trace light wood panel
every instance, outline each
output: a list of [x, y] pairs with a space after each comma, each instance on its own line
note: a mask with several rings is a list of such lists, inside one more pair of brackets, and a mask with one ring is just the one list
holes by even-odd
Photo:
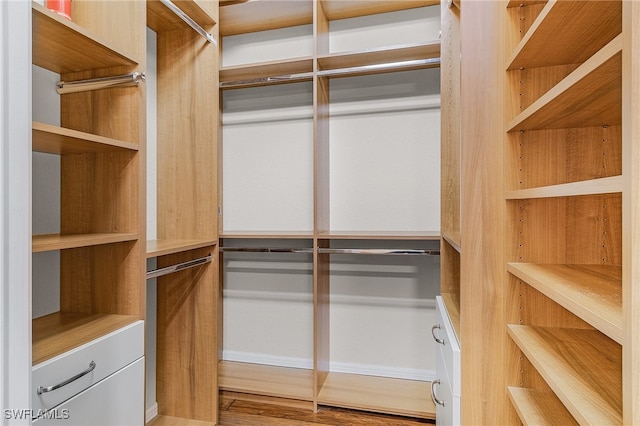
[[219, 365], [219, 386], [222, 390], [257, 394], [262, 395], [311, 401], [314, 397], [313, 390], [313, 370], [243, 363], [238, 362], [222, 361]]
[[[314, 370], [313, 381], [314, 403], [314, 411], [318, 410], [318, 397], [326, 381], [330, 371], [330, 332], [331, 324], [330, 319], [331, 315], [330, 302], [330, 255], [319, 253], [317, 249], [314, 252]], [[314, 240], [314, 246], [318, 248], [327, 248], [331, 245], [329, 240]]]
[[540, 198], [547, 198], [598, 194], [617, 193], [621, 193], [623, 185], [623, 176], [609, 177], [579, 182], [575, 182], [550, 186], [509, 191], [505, 192], [505, 199], [510, 200]]
[[461, 331], [460, 326], [460, 308], [459, 293], [444, 293], [444, 292], [440, 294], [447, 309], [447, 311], [457, 337], [460, 342]]
[[596, 331], [546, 328], [535, 328], [526, 326], [508, 325], [509, 334], [526, 356], [532, 363], [554, 391], [558, 397], [580, 424], [600, 425], [605, 424], [622, 424], [622, 355], [620, 346]]
[[329, 232], [321, 232], [317, 234], [317, 238], [336, 239], [342, 239], [346, 240], [351, 239], [361, 239], [365, 240], [369, 239], [376, 240], [440, 240], [440, 233], [437, 231], [429, 232], [415, 231], [391, 231], [387, 232], [381, 231], [354, 231], [350, 232], [344, 231], [331, 231]]
[[[287, 60], [258, 63], [254, 64], [220, 68], [220, 83], [243, 82], [243, 86], [252, 80], [267, 79], [271, 80], [260, 82], [255, 82], [255, 85], [276, 83], [280, 80], [287, 82], [284, 78], [293, 74], [307, 73], [313, 73], [313, 60], [310, 56], [306, 58], [299, 58]], [[312, 75], [310, 74], [307, 79], [312, 80]], [[301, 81], [299, 78], [294, 81]]]
[[149, 422], [145, 424], [148, 426], [216, 426], [217, 422], [198, 421], [200, 420], [187, 419], [176, 417], [160, 415], [155, 417]]
[[[582, 63], [621, 32], [622, 1], [562, 1], [550, 0], [547, 4], [513, 53], [509, 61], [508, 69], [515, 69], [573, 63]], [[598, 27], [598, 31], [593, 30]]]
[[521, 421], [524, 426], [563, 425], [579, 425], [564, 406], [553, 393], [549, 392], [538, 391], [531, 389], [513, 387], [509, 387], [509, 396], [513, 405], [516, 410]]
[[620, 344], [623, 342], [622, 283], [621, 267], [606, 265], [551, 265], [515, 263], [509, 263], [507, 270], [581, 318]]
[[75, 154], [124, 150], [138, 151], [138, 145], [133, 143], [118, 140], [99, 136], [38, 122], [33, 122], [32, 127], [32, 145], [33, 151], [54, 154]]
[[318, 56], [318, 66], [319, 70], [330, 70], [354, 67], [358, 67], [413, 60], [439, 58], [440, 54], [440, 41], [434, 41], [429, 43], [387, 47], [355, 52], [344, 52]]
[[[158, 0], [146, 0], [147, 10], [147, 25], [156, 32], [160, 32], [176, 30], [183, 30], [189, 27], [187, 24]], [[211, 10], [207, 10], [209, 2], [203, 2], [196, 0], [173, 0], [173, 3], [184, 12], [199, 25], [204, 28], [213, 26], [216, 22]]]
[[331, 372], [327, 377], [318, 396], [318, 403], [347, 408], [424, 418], [435, 418], [435, 407], [432, 401], [428, 398], [430, 383], [409, 380], [339, 373]]
[[312, 0], [304, 0], [289, 1], [284, 0], [269, 0], [271, 1], [232, 2], [228, 5], [221, 5], [220, 12], [220, 36], [225, 36], [276, 29], [312, 23]]
[[85, 28], [50, 11], [36, 2], [32, 2], [32, 29], [33, 63], [39, 66], [60, 74], [64, 73], [122, 66], [134, 66], [139, 60], [127, 51], [117, 49], [106, 40], [101, 39]]
[[134, 315], [90, 314], [63, 312], [57, 312], [32, 320], [32, 360], [33, 366], [116, 330], [133, 323], [139, 319]]
[[607, 125], [616, 125], [621, 123], [621, 59], [622, 37], [618, 36], [585, 62], [557, 85], [520, 114], [507, 126], [509, 131]]
[[96, 245], [116, 243], [120, 242], [133, 241], [137, 239], [139, 235], [132, 233], [95, 233], [91, 234], [47, 234], [33, 235], [32, 244], [32, 253], [67, 249], [74, 248], [87, 247]]
[[304, 231], [277, 231], [273, 232], [269, 231], [226, 231], [218, 237], [220, 238], [233, 239], [312, 239], [314, 235], [312, 232]]
[[[218, 253], [216, 248], [212, 254], [212, 263], [181, 271], [158, 278], [157, 338], [157, 397], [159, 414], [216, 423], [217, 413], [218, 380], [217, 375], [217, 314], [216, 302], [219, 298], [217, 282], [218, 266]], [[211, 254], [209, 247], [186, 252], [158, 257], [158, 267], [161, 268]]]
[[426, 6], [439, 5], [439, 0], [359, 0], [355, 1], [345, 0], [318, 0], [325, 12], [329, 20], [336, 20], [376, 14], [404, 10]]
[[207, 247], [212, 247], [216, 245], [217, 240], [213, 240], [199, 239], [201, 240], [192, 239], [190, 240], [148, 240], [147, 243], [146, 250], [147, 258], [162, 256], [170, 254], [174, 254], [186, 251]]
[[461, 253], [461, 237], [460, 233], [456, 232], [450, 232], [452, 231], [448, 232], [443, 232], [442, 234], [442, 238], [453, 248], [459, 253]]

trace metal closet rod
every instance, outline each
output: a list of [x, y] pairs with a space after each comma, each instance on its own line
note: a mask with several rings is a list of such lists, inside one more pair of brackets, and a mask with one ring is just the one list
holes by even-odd
[[145, 81], [145, 72], [135, 72], [129, 74], [73, 81], [69, 82], [61, 81], [57, 83], [57, 89], [58, 94], [63, 94], [81, 92], [109, 88], [119, 86], [123, 87], [130, 86], [138, 86], [141, 81]]
[[162, 276], [194, 267], [209, 263], [212, 261], [212, 256], [213, 255], [209, 254], [203, 257], [173, 265], [165, 267], [150, 271], [146, 272], [146, 279], [156, 278]]
[[218, 251], [225, 252], [239, 252], [262, 253], [313, 253], [313, 248], [290, 248], [268, 247], [220, 247]]
[[197, 32], [203, 37], [207, 40], [217, 46], [217, 43], [213, 36], [205, 30], [196, 22], [192, 18], [179, 8], [170, 0], [160, 0], [161, 4], [162, 3], [171, 11]]
[[336, 248], [318, 248], [318, 253], [323, 254], [355, 254], [378, 255], [419, 255], [440, 256], [440, 250], [414, 249], [365, 249], [344, 248], [340, 249]]
[[[440, 58], [428, 58], [423, 59], [359, 66], [345, 68], [326, 70], [319, 70], [315, 73], [320, 77], [327, 77], [363, 73], [380, 70], [388, 70], [401, 69], [419, 66], [430, 65], [440, 65]], [[246, 86], [260, 84], [265, 84], [283, 82], [292, 82], [300, 80], [306, 80], [313, 77], [314, 72], [301, 73], [275, 76], [260, 77], [248, 79], [220, 82], [219, 88], [229, 88]]]

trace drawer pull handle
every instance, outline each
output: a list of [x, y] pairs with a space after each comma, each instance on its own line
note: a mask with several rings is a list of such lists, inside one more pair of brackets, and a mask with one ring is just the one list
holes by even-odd
[[431, 333], [432, 331], [432, 335], [435, 341], [440, 344], [445, 345], [445, 341], [437, 336], [435, 330], [438, 329], [438, 330], [442, 328], [441, 327], [439, 324], [437, 325], [432, 326]]
[[91, 361], [87, 369], [68, 379], [58, 384], [49, 387], [39, 386], [37, 390], [37, 394], [40, 395], [44, 393], [53, 391], [67, 385], [80, 378], [88, 374], [94, 370], [97, 364], [93, 361]]
[[435, 385], [439, 385], [441, 380], [437, 379], [431, 382], [431, 398], [434, 403], [434, 404], [441, 405], [443, 408], [445, 405], [445, 401], [442, 401], [437, 398], [435, 394]]

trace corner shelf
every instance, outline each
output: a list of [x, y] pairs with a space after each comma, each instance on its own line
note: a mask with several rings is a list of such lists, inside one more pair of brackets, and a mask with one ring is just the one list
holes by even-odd
[[109, 152], [122, 150], [137, 151], [138, 147], [136, 144], [69, 129], [38, 122], [32, 122], [32, 141], [33, 151], [54, 154], [79, 154], [88, 153]]
[[38, 318], [32, 320], [32, 364], [35, 365], [54, 357], [109, 333], [133, 323], [140, 319], [134, 315], [96, 314], [58, 312]]
[[318, 403], [346, 408], [431, 419], [435, 419], [435, 407], [429, 396], [430, 382], [425, 382], [392, 378], [330, 372], [327, 376], [318, 395]]
[[531, 389], [512, 387], [508, 387], [508, 391], [509, 397], [521, 421], [525, 426], [542, 425], [561, 425], [566, 426], [578, 424], [564, 406], [552, 392], [548, 392]]
[[508, 333], [529, 360], [553, 390], [558, 397], [580, 424], [600, 425], [605, 424], [622, 424], [622, 348], [597, 331], [589, 330], [531, 327], [518, 325], [508, 325]]
[[622, 118], [621, 108], [622, 98], [621, 82], [622, 74], [622, 36], [619, 35], [521, 113], [508, 125], [508, 132], [528, 130], [596, 126], [621, 124]]
[[116, 49], [104, 41], [99, 39], [77, 24], [54, 13], [37, 3], [32, 2], [32, 12], [33, 64], [60, 74], [70, 72], [84, 71], [123, 66], [134, 66], [139, 63], [133, 56], [126, 52]]
[[138, 234], [134, 233], [91, 233], [89, 234], [49, 234], [33, 235], [32, 248], [32, 253], [85, 247], [123, 242], [134, 241], [138, 239]]
[[[584, 62], [600, 48], [610, 41], [622, 31], [622, 1], [563, 1], [549, 0], [527, 33], [523, 38], [509, 60], [508, 70]], [[586, 31], [574, 31], [570, 28], [586, 29]]]

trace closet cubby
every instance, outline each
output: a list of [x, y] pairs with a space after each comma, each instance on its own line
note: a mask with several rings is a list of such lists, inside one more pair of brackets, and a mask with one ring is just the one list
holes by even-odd
[[[32, 326], [32, 362], [36, 365], [66, 353], [144, 318], [144, 291], [142, 286], [143, 232], [139, 204], [143, 193], [140, 182], [144, 172], [141, 162], [144, 151], [144, 137], [140, 130], [144, 115], [144, 91], [142, 87], [115, 87], [101, 90], [59, 94], [59, 116], [50, 123], [34, 120], [32, 126], [32, 152], [50, 154], [59, 165], [60, 175], [52, 179], [60, 185], [59, 223], [50, 225], [58, 232], [32, 235], [32, 253], [58, 253], [52, 274], [59, 273], [59, 279], [51, 279], [51, 283], [59, 283], [59, 300], [37, 301], [34, 305], [49, 305], [47, 312], [56, 311], [34, 319]], [[59, 75], [60, 80], [69, 82], [97, 77], [109, 77], [144, 70], [144, 56], [140, 38], [143, 10], [134, 4], [124, 2], [102, 8], [91, 2], [78, 1], [74, 9], [73, 21], [67, 20], [36, 3], [32, 3], [32, 64]], [[130, 35], [114, 34], [104, 25], [120, 15], [127, 15], [127, 19], [119, 21]], [[35, 269], [40, 268], [42, 257], [34, 256]], [[41, 224], [35, 224], [34, 229], [42, 229]], [[44, 280], [43, 273], [34, 274]], [[34, 290], [33, 298], [41, 296]]]
[[[505, 199], [507, 203], [507, 241], [508, 300], [517, 301], [508, 313], [507, 328], [511, 346], [520, 356], [518, 372], [514, 370], [508, 391], [515, 411], [524, 424], [537, 416], [551, 418], [550, 406], [561, 405], [573, 422], [619, 424], [632, 422], [632, 396], [623, 389], [623, 377], [635, 369], [624, 361], [635, 350], [628, 337], [634, 326], [626, 310], [632, 306], [626, 299], [632, 293], [626, 263], [632, 261], [625, 235], [630, 176], [623, 155], [631, 141], [628, 131], [628, 106], [624, 102], [624, 89], [629, 83], [623, 71], [623, 63], [633, 56], [626, 41], [630, 35], [623, 24], [631, 12], [620, 2], [551, 2], [524, 5], [507, 9], [507, 26], [512, 35], [506, 67], [506, 93], [511, 94], [506, 119]], [[530, 403], [539, 397], [551, 400], [549, 407]], [[590, 30], [595, 24], [602, 30], [595, 32]]]
[[[218, 187], [217, 183], [218, 129], [218, 5], [217, 1], [182, 1], [175, 4], [181, 11], [175, 14], [164, 2], [151, 0], [146, 3], [146, 25], [155, 32], [156, 51], [148, 53], [155, 58], [155, 105], [150, 106], [156, 121], [150, 123], [158, 137], [154, 144], [157, 157], [148, 161], [156, 164], [157, 200], [147, 208], [154, 217], [155, 229], [149, 230], [150, 237], [146, 245], [146, 256], [158, 268], [147, 273], [156, 277], [157, 308], [155, 358], [156, 396], [159, 424], [182, 424], [191, 420], [216, 424], [218, 405], [217, 363], [219, 349], [217, 345], [219, 292], [218, 284]], [[179, 17], [181, 13], [187, 15], [205, 34], [198, 32]]]
[[[439, 250], [440, 229], [439, 208], [439, 99], [440, 11], [438, 1], [295, 1], [220, 2], [221, 57], [220, 82], [221, 95], [222, 137], [219, 168], [222, 217], [220, 237], [234, 246], [269, 244], [279, 247], [297, 246], [305, 240], [311, 253], [290, 255], [305, 258], [312, 273], [313, 326], [311, 332], [313, 364], [310, 369], [276, 365], [221, 361], [220, 380], [222, 390], [291, 398], [308, 403], [315, 410], [322, 404], [420, 417], [433, 418], [434, 408], [428, 397], [429, 378], [413, 379], [331, 371], [332, 309], [339, 309], [331, 302], [333, 281], [331, 265], [337, 266], [339, 255], [330, 253], [336, 247], [428, 247]], [[255, 277], [243, 278], [225, 270], [230, 254], [225, 252], [221, 258], [221, 285], [249, 286]], [[421, 272], [415, 282], [419, 292], [437, 290]], [[277, 263], [278, 253], [231, 254], [231, 258], [253, 256]], [[224, 340], [232, 341], [233, 325], [226, 325]], [[372, 290], [365, 285], [354, 287], [357, 295]], [[383, 286], [393, 293], [392, 277]], [[362, 395], [362, 389], [371, 389], [368, 402]], [[388, 265], [391, 277], [396, 266]], [[356, 270], [351, 279], [364, 274]], [[422, 294], [409, 296], [421, 300]]]

